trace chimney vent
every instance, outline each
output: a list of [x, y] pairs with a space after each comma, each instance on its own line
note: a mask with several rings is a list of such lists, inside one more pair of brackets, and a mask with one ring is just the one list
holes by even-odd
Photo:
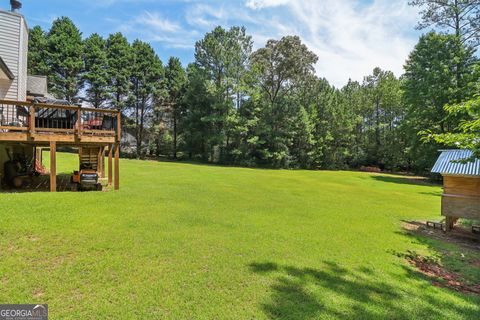
[[11, 11], [14, 12], [18, 12], [22, 7], [22, 3], [20, 1], [16, 0], [10, 0], [11, 7]]

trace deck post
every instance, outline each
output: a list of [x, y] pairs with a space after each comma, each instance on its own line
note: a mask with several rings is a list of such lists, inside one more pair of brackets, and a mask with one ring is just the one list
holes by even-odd
[[52, 192], [56, 192], [56, 142], [51, 140], [50, 145], [50, 191]]
[[101, 168], [102, 166], [101, 177], [104, 178], [105, 178], [106, 174], [105, 173], [105, 148], [103, 145], [101, 148]]
[[113, 171], [112, 164], [113, 164], [112, 160], [113, 154], [113, 146], [111, 143], [108, 148], [108, 185], [110, 186], [112, 185]]
[[99, 147], [97, 155], [97, 170], [99, 174], [100, 177], [104, 176], [103, 175], [103, 170], [104, 170], [102, 166], [103, 165], [102, 160], [102, 147]]
[[36, 162], [37, 160], [42, 167], [43, 165], [43, 149], [44, 148], [40, 147], [35, 146], [36, 150]]
[[77, 111], [77, 115], [76, 113], [77, 119], [76, 117], [77, 134], [77, 135], [80, 140], [82, 133], [82, 127], [81, 120], [82, 122], [81, 115], [81, 108], [78, 108]]
[[115, 164], [114, 175], [114, 190], [119, 190], [119, 170], [120, 172], [119, 165], [120, 149], [120, 145], [118, 141], [115, 145], [115, 151], [114, 160]]
[[117, 114], [117, 125], [116, 132], [117, 136], [116, 139], [118, 142], [119, 144], [121, 141], [121, 111], [119, 110]]
[[29, 117], [30, 115], [29, 122], [29, 128], [31, 136], [34, 136], [35, 134], [35, 108], [33, 105], [29, 107]]
[[455, 218], [451, 216], [446, 216], [445, 223], [445, 231], [448, 232], [452, 230], [453, 230], [454, 226], [454, 220]]

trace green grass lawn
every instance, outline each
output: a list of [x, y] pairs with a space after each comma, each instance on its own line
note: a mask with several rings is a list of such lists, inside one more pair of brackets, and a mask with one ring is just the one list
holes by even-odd
[[[202, 165], [121, 160], [121, 191], [113, 192], [0, 194], [0, 303], [48, 303], [51, 319], [332, 319], [480, 319], [480, 298], [432, 286], [429, 280], [413, 269], [399, 254], [410, 250], [429, 255], [438, 255], [436, 242], [406, 235], [401, 226], [403, 219], [439, 219], [441, 187], [411, 184], [406, 178], [366, 173], [245, 169]], [[59, 155], [59, 171], [69, 172], [77, 167], [76, 155]]]

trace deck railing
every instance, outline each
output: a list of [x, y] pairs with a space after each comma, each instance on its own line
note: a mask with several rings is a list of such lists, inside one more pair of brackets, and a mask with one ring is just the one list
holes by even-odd
[[53, 134], [62, 135], [75, 135], [79, 138], [83, 136], [115, 138], [116, 142], [120, 140], [120, 112], [116, 110], [88, 108], [84, 108], [76, 106], [49, 104], [4, 100], [0, 100], [0, 134], [7, 132], [21, 132], [28, 133], [32, 136]]

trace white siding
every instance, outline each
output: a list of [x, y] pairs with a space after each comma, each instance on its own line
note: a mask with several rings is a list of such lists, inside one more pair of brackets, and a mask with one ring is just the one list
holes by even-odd
[[19, 62], [19, 66], [18, 89], [18, 101], [26, 101], [27, 81], [27, 73], [28, 39], [28, 29], [25, 22], [25, 19], [22, 18], [20, 21], [20, 35]]
[[5, 11], [0, 11], [0, 56], [16, 78], [13, 81], [9, 80], [0, 80], [0, 99], [5, 99], [21, 101], [26, 101], [27, 63], [28, 41], [28, 30], [24, 19], [22, 15]]

